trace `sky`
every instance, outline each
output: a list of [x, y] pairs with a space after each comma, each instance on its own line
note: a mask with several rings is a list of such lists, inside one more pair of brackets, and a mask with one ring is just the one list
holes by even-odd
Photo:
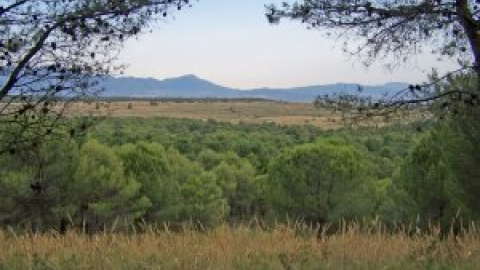
[[438, 62], [434, 56], [421, 56], [413, 58], [409, 63], [392, 70], [385, 68], [385, 62], [379, 62], [366, 68], [359, 59], [343, 53], [339, 41], [325, 36], [321, 31], [308, 29], [299, 22], [283, 21], [278, 25], [270, 25], [266, 19], [264, 4], [280, 3], [286, 0], [199, 0], [193, 1], [193, 7], [182, 10], [164, 21], [156, 23], [152, 31], [127, 42], [120, 56], [120, 61], [128, 66], [124, 75], [162, 79], [191, 74], [224, 86], [245, 89], [249, 89], [265, 87], [282, 88], [342, 82], [373, 85], [389, 82], [398, 82], [419, 83], [425, 81], [434, 66], [441, 71], [455, 69], [455, 64], [451, 62]]

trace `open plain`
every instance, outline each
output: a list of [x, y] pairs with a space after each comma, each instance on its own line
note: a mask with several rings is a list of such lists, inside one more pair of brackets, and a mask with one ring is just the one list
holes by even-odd
[[273, 123], [281, 125], [311, 125], [327, 129], [338, 128], [341, 124], [341, 115], [328, 110], [315, 107], [313, 103], [290, 103], [270, 101], [227, 101], [223, 100], [217, 101], [212, 100], [162, 101], [144, 100], [146, 101], [111, 101], [91, 103], [81, 102], [71, 104], [69, 111], [70, 114], [79, 115], [87, 115], [115, 117], [157, 117], [180, 118], [207, 120], [214, 119], [212, 120], [234, 123], [242, 122], [259, 124], [260, 123]]

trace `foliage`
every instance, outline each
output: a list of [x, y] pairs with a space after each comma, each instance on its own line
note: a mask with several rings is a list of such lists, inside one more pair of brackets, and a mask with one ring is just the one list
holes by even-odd
[[210, 226], [219, 224], [227, 214], [229, 210], [227, 202], [223, 195], [222, 188], [218, 185], [214, 174], [210, 172], [205, 172], [200, 175], [191, 177], [184, 184], [181, 191], [183, 196], [182, 207], [182, 214], [186, 218], [191, 220], [204, 226]]
[[[82, 229], [86, 223], [93, 230], [103, 226], [115, 226], [125, 228], [123, 224], [143, 222], [147, 224], [197, 222], [206, 227], [213, 226], [223, 221], [236, 223], [256, 217], [267, 221], [288, 216], [312, 222], [316, 220], [335, 221], [345, 218], [360, 220], [378, 217], [392, 225], [412, 213], [412, 209], [402, 204], [407, 195], [403, 188], [399, 188], [395, 173], [419, 136], [402, 127], [391, 127], [379, 129], [349, 129], [326, 131], [306, 126], [291, 127], [268, 124], [258, 125], [239, 124], [235, 125], [222, 122], [156, 118], [118, 118], [99, 121], [85, 134], [76, 133], [69, 140], [44, 141], [42, 151], [27, 150], [1, 155], [0, 182], [2, 193], [0, 210], [1, 224], [25, 227], [28, 221], [45, 230], [49, 228], [59, 229], [63, 218]], [[81, 125], [86, 120], [72, 119], [75, 125]], [[327, 207], [325, 193], [332, 197]], [[319, 187], [316, 194], [312, 185]], [[334, 184], [330, 193], [328, 184]]]
[[[478, 150], [480, 127], [475, 120], [479, 112], [469, 104], [468, 99], [462, 100], [462, 96], [457, 98], [463, 101], [452, 105], [446, 100], [438, 100], [434, 106], [435, 112], [443, 117], [443, 121], [435, 124], [433, 129], [428, 132], [416, 145], [413, 151], [405, 160], [397, 176], [398, 186], [402, 187], [408, 195], [408, 199], [402, 204], [409, 208], [408, 212], [412, 215], [419, 215], [425, 224], [431, 220], [442, 222], [447, 228], [454, 220], [478, 220], [478, 194], [480, 187], [476, 180], [480, 172], [477, 165], [479, 161]], [[472, 82], [472, 75], [458, 76], [450, 78], [449, 84], [437, 84], [438, 91], [447, 91], [453, 88], [471, 89], [476, 87]], [[444, 115], [444, 107], [449, 107], [451, 114]]]
[[18, 148], [32, 148], [34, 139], [41, 140], [52, 132], [52, 128], [58, 125], [60, 118], [70, 101], [80, 98], [89, 98], [100, 90], [95, 86], [98, 79], [122, 68], [115, 63], [117, 53], [127, 39], [136, 36], [156, 21], [166, 16], [174, 9], [180, 9], [189, 4], [189, 0], [159, 1], [135, 0], [131, 1], [91, 0], [60, 1], [40, 0], [7, 0], [2, 2], [0, 13], [0, 54], [0, 76], [2, 84], [0, 91], [0, 122], [3, 126], [0, 130], [0, 152], [9, 151]]
[[[126, 176], [137, 180], [141, 186], [139, 192], [147, 197], [151, 203], [151, 207], [146, 212], [142, 218], [147, 222], [166, 220], [174, 220], [178, 214], [176, 209], [180, 203], [180, 183], [174, 174], [173, 167], [169, 165], [171, 163], [167, 157], [167, 153], [162, 145], [155, 143], [140, 142], [135, 144], [124, 144], [117, 149], [118, 156], [122, 159], [124, 166], [124, 172]], [[182, 164], [186, 170], [186, 164]]]
[[372, 202], [365, 200], [369, 185], [364, 182], [368, 180], [364, 162], [361, 152], [353, 146], [343, 141], [333, 140], [321, 140], [314, 144], [306, 145], [295, 148], [283, 154], [273, 162], [269, 176], [269, 188], [268, 192], [274, 209], [278, 211], [280, 215], [285, 214], [294, 219], [303, 219], [308, 222], [317, 222], [322, 223], [335, 221], [356, 216], [369, 216]]
[[252, 216], [255, 203], [259, 197], [255, 181], [255, 170], [251, 163], [246, 159], [238, 157], [234, 152], [228, 152], [225, 154], [219, 155], [220, 161], [211, 171], [215, 176], [217, 180], [217, 185], [222, 189], [224, 196], [227, 200], [230, 207], [230, 217], [233, 219], [244, 219]]
[[388, 58], [392, 56], [396, 60], [405, 61], [414, 54], [423, 53], [426, 44], [433, 45], [433, 51], [441, 55], [471, 57], [466, 47], [475, 41], [468, 35], [480, 26], [474, 22], [478, 19], [478, 14], [472, 10], [477, 4], [473, 1], [466, 0], [456, 1], [447, 0], [439, 1], [415, 1], [391, 0], [371, 1], [363, 0], [359, 1], [337, 0], [310, 0], [306, 1], [296, 1], [291, 5], [287, 3], [279, 7], [272, 5], [268, 7], [267, 15], [271, 22], [277, 22], [282, 18], [289, 18], [301, 21], [312, 28], [324, 29], [329, 33], [355, 42], [344, 42], [344, 49], [365, 58], [367, 64], [380, 58]]
[[[478, 182], [479, 171], [476, 165], [479, 160], [478, 150], [480, 130], [477, 121], [479, 115], [480, 45], [479, 32], [480, 28], [479, 1], [461, 0], [419, 1], [387, 0], [375, 1], [321, 0], [286, 2], [280, 7], [273, 5], [267, 6], [267, 18], [274, 24], [285, 18], [300, 20], [312, 28], [321, 29], [346, 40], [344, 49], [364, 59], [367, 65], [380, 58], [398, 63], [407, 61], [412, 55], [423, 53], [425, 48], [442, 57], [457, 58], [461, 68], [441, 76], [434, 72], [429, 83], [422, 85], [412, 85], [393, 95], [381, 99], [363, 98], [354, 95], [324, 96], [317, 99], [317, 105], [331, 107], [350, 115], [356, 120], [378, 116], [391, 117], [393, 113], [418, 115], [429, 120], [434, 116], [443, 119], [443, 123], [434, 122], [427, 135], [420, 140], [404, 161], [393, 180], [388, 173], [381, 173], [384, 179], [377, 190], [398, 189], [390, 194], [392, 201], [384, 204], [389, 209], [394, 209], [397, 217], [404, 215], [417, 218], [425, 228], [432, 221], [440, 222], [444, 230], [452, 221], [455, 225], [461, 219], [478, 220], [479, 187]], [[382, 156], [389, 156], [392, 151], [384, 150]], [[378, 144], [369, 142], [367, 146], [372, 149]], [[392, 159], [384, 163], [387, 168]]]
[[411, 85], [406, 89], [400, 89], [397, 93], [377, 99], [352, 95], [320, 96], [317, 101], [317, 105], [332, 107], [353, 115], [352, 119], [356, 121], [375, 116], [387, 116], [409, 114], [414, 107], [417, 115], [430, 116], [425, 111], [425, 105], [430, 105], [439, 99], [448, 99], [449, 103], [464, 102], [457, 96], [462, 96], [478, 109], [479, 101], [479, 84], [474, 88], [466, 88], [438, 92], [432, 85], [446, 80], [453, 74], [473, 73], [477, 82], [480, 78], [480, 39], [478, 33], [480, 29], [479, 2], [471, 0], [448, 0], [430, 1], [416, 0], [412, 1], [402, 0], [359, 1], [341, 0], [307, 0], [297, 1], [292, 4], [286, 2], [281, 6], [271, 5], [267, 6], [267, 18], [273, 23], [277, 23], [283, 18], [299, 20], [310, 28], [325, 30], [328, 34], [344, 39], [344, 50], [363, 59], [367, 65], [378, 59], [387, 60], [391, 65], [408, 61], [413, 55], [425, 53], [426, 49], [440, 57], [455, 58], [462, 68], [450, 72], [443, 76], [437, 76], [431, 83]]
[[[7, 0], [0, 8], [0, 69], [3, 85], [0, 89], [0, 224], [44, 231], [59, 226], [62, 233], [65, 221], [85, 229], [101, 229], [125, 220], [126, 226], [142, 221], [150, 224], [194, 222], [204, 229], [226, 222], [236, 223], [256, 217], [278, 219], [290, 218], [304, 220], [308, 225], [345, 220], [385, 221], [390, 225], [398, 221], [405, 226], [415, 217], [426, 227], [430, 221], [439, 222], [443, 230], [452, 220], [476, 221], [480, 218], [479, 147], [480, 126], [478, 119], [480, 64], [480, 20], [477, 3], [469, 0], [413, 1], [380, 1], [312, 0], [267, 7], [267, 16], [272, 23], [284, 18], [298, 19], [312, 28], [327, 29], [332, 34], [355, 41], [345, 43], [345, 49], [364, 58], [367, 65], [379, 58], [403, 62], [416, 53], [421, 53], [426, 43], [433, 43], [434, 53], [459, 59], [462, 66], [457, 75], [442, 76], [432, 75], [432, 84], [411, 86], [395, 95], [381, 100], [363, 99], [353, 96], [325, 97], [316, 104], [372, 117], [371, 108], [383, 115], [404, 107], [406, 113], [429, 118], [433, 115], [445, 120], [441, 123], [430, 121], [422, 137], [392, 127], [378, 128], [375, 134], [368, 128], [345, 129], [326, 132], [312, 127], [284, 127], [273, 124], [255, 125], [167, 119], [106, 119], [88, 132], [89, 121], [85, 119], [60, 119], [70, 101], [96, 94], [96, 81], [116, 70], [115, 55], [126, 39], [137, 35], [159, 19], [167, 16], [172, 8], [180, 9], [190, 2], [186, 0], [162, 1], [59, 1]], [[33, 267], [50, 267], [41, 256], [34, 256]], [[283, 255], [279, 262], [284, 267], [291, 267], [289, 259]], [[69, 123], [76, 128], [57, 128], [62, 123]], [[51, 135], [71, 135], [60, 140]]]
[[147, 197], [139, 193], [140, 189], [140, 183], [135, 179], [124, 175], [123, 163], [115, 154], [113, 150], [95, 141], [89, 141], [82, 146], [79, 153], [79, 159], [72, 180], [67, 189], [72, 196], [70, 205], [65, 205], [65, 210], [75, 210], [69, 215], [81, 218], [82, 222], [94, 220], [95, 225], [102, 226], [107, 222], [117, 217], [123, 218], [132, 217], [136, 217], [142, 214], [151, 204]]
[[62, 141], [47, 141], [40, 147], [33, 150], [18, 152], [14, 155], [4, 155], [0, 157], [2, 165], [0, 172], [0, 182], [2, 213], [2, 217], [0, 221], [15, 224], [25, 225], [34, 223], [34, 226], [40, 229], [42, 225], [48, 227], [53, 226], [59, 220], [60, 216], [56, 211], [56, 207], [65, 203], [71, 194], [67, 193], [74, 172], [78, 154], [76, 150], [75, 143]]
[[411, 214], [420, 216], [427, 221], [431, 220], [440, 221], [448, 223], [453, 219], [458, 211], [465, 208], [462, 202], [462, 189], [449, 167], [445, 151], [447, 142], [443, 141], [442, 135], [436, 131], [430, 133], [420, 141], [413, 152], [406, 160], [399, 177], [401, 182], [400, 186], [404, 189], [411, 199], [407, 202], [415, 209], [409, 211]]

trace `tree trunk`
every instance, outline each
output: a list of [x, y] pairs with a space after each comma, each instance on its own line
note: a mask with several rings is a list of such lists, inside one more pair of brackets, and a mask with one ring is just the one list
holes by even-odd
[[474, 58], [474, 69], [477, 79], [477, 91], [480, 91], [480, 74], [480, 27], [476, 20], [474, 19], [469, 5], [468, 0], [456, 0], [456, 5], [459, 21], [465, 32], [468, 38], [468, 41], [472, 51]]

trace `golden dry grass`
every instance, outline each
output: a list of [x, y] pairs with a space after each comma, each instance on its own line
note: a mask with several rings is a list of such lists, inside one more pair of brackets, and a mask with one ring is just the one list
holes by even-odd
[[234, 228], [225, 225], [207, 232], [188, 230], [178, 233], [166, 231], [150, 231], [143, 234], [99, 234], [91, 237], [72, 232], [64, 236], [52, 234], [19, 236], [7, 231], [0, 232], [0, 269], [426, 269], [480, 269], [480, 237], [476, 231], [471, 231], [460, 237], [441, 241], [435, 236], [427, 235], [409, 236], [405, 233], [388, 234], [379, 232], [369, 232], [361, 231], [358, 226], [349, 226], [340, 234], [331, 236], [324, 240], [318, 240], [314, 233], [306, 233], [297, 226], [278, 226], [270, 230], [241, 226]]
[[206, 120], [211, 119], [234, 123], [244, 122], [249, 123], [274, 123], [282, 125], [311, 125], [328, 129], [339, 127], [341, 125], [340, 116], [328, 111], [317, 108], [311, 103], [287, 103], [263, 101], [253, 101], [207, 102], [203, 101], [189, 102], [160, 102], [153, 104], [149, 101], [116, 101], [114, 102], [105, 102], [100, 104], [80, 102], [72, 105], [69, 111], [70, 114], [103, 115], [114, 117], [161, 117], [182, 118]]
[[[431, 117], [430, 114], [420, 111], [411, 111], [403, 110], [408, 113], [405, 115], [393, 113], [386, 118], [381, 116], [367, 117], [359, 122], [352, 122], [352, 115], [344, 121], [341, 112], [315, 107], [313, 103], [292, 103], [258, 100], [246, 101], [198, 100], [193, 99], [184, 101], [155, 101], [151, 100], [123, 101], [84, 101], [64, 103], [60, 102], [52, 109], [58, 113], [68, 116], [79, 116], [128, 117], [140, 117], [144, 118], [155, 117], [180, 118], [204, 120], [213, 120], [237, 124], [241, 122], [257, 124], [268, 123], [274, 123], [280, 125], [309, 125], [325, 129], [336, 129], [350, 125], [368, 127], [378, 127], [398, 123], [404, 124]], [[5, 113], [17, 111], [19, 104], [9, 104]]]

